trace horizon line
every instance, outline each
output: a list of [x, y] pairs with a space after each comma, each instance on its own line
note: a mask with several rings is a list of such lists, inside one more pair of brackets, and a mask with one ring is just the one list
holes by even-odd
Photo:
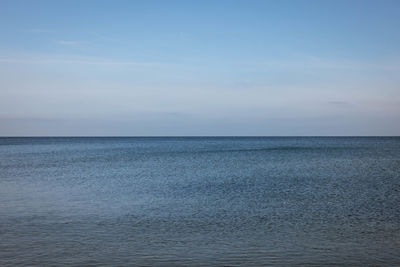
[[276, 137], [280, 138], [285, 137], [320, 137], [324, 138], [324, 137], [328, 138], [333, 137], [354, 137], [358, 138], [369, 137], [400, 137], [400, 135], [69, 135], [71, 136], [65, 135], [53, 135], [55, 136], [50, 135], [46, 136], [46, 135], [37, 135], [5, 136], [1, 136], [0, 134], [0, 138], [230, 138], [234, 137], [243, 138], [272, 138]]

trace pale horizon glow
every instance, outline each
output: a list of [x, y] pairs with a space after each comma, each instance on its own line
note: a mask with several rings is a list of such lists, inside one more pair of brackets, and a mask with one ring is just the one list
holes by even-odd
[[400, 136], [400, 2], [396, 1], [20, 1], [0, 2], [0, 136], [246, 136], [380, 136]]

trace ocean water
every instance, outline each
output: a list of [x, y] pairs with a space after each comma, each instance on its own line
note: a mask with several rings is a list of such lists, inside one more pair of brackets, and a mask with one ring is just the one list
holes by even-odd
[[353, 137], [296, 137], [144, 138], [111, 138], [0, 138], [0, 266], [97, 266], [101, 265], [124, 266], [224, 266], [353, 265], [400, 266], [400, 137], [378, 137], [361, 138]]

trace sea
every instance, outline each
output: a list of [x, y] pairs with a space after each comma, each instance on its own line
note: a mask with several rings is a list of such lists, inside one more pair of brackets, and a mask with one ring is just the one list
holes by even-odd
[[0, 266], [325, 266], [400, 266], [400, 137], [57, 137], [7, 138], [0, 138]]

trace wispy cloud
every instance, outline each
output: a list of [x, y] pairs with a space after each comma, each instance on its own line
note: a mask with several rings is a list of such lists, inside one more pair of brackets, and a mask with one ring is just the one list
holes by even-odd
[[45, 55], [25, 55], [27, 56], [3, 57], [0, 56], [0, 63], [25, 64], [42, 64], [46, 65], [57, 64], [69, 64], [88, 65], [111, 66], [141, 67], [164, 66], [166, 65], [166, 63], [154, 62], [127, 61], [116, 60], [105, 58], [89, 57], [70, 55], [49, 56]]
[[352, 105], [348, 102], [344, 101], [335, 100], [333, 101], [328, 101], [328, 104], [335, 106], [342, 107], [348, 107]]
[[80, 41], [64, 40], [57, 40], [56, 43], [60, 45], [69, 46], [71, 46], [76, 47], [81, 46], [85, 44], [87, 44], [87, 42]]
[[240, 66], [245, 68], [248, 70], [258, 71], [263, 70], [275, 70], [279, 69], [290, 70], [329, 70], [352, 71], [371, 70], [394, 71], [400, 71], [400, 65], [398, 60], [394, 60], [385, 62], [377, 62], [361, 61], [346, 59], [334, 59], [318, 57], [309, 55], [310, 56], [293, 56], [292, 58], [283, 60], [279, 59], [275, 59], [251, 62], [233, 62], [234, 65]]
[[26, 30], [31, 33], [47, 33], [51, 32], [50, 30], [42, 28], [34, 28]]

